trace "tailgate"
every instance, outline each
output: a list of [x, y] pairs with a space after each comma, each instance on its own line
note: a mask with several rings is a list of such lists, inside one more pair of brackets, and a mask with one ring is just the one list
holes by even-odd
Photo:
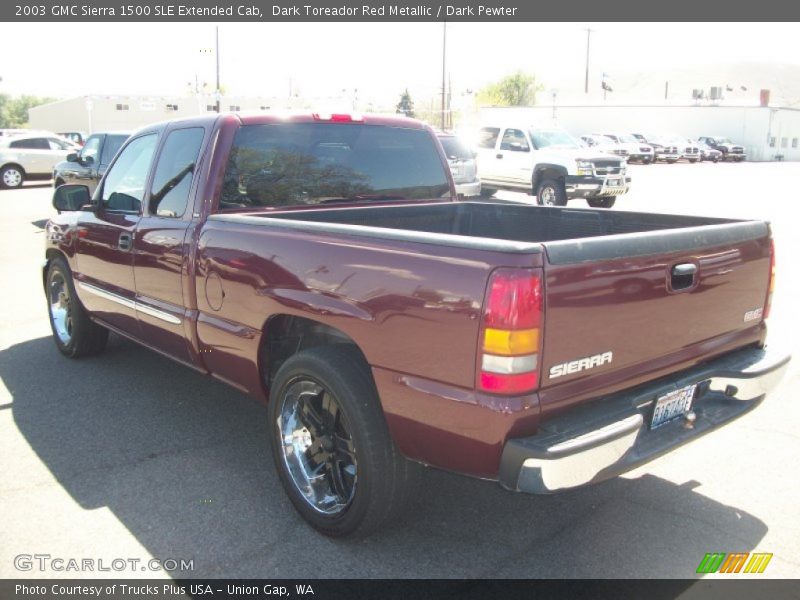
[[768, 225], [758, 221], [545, 243], [549, 263], [545, 267], [545, 310], [541, 398], [543, 415], [593, 397], [632, 386], [703, 361], [730, 350], [763, 339], [764, 325], [760, 310], [764, 307], [769, 283], [770, 237]]

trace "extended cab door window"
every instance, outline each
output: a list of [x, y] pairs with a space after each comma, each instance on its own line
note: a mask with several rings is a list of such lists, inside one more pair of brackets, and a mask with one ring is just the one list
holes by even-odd
[[149, 214], [161, 217], [175, 218], [182, 217], [185, 213], [194, 174], [204, 136], [204, 129], [200, 127], [174, 130], [168, 136], [159, 156], [151, 188], [149, 203]]
[[139, 137], [126, 146], [106, 176], [103, 186], [100, 202], [103, 209], [110, 211], [118, 211], [132, 213], [139, 213], [144, 196], [146, 183], [157, 140], [157, 134], [153, 133]]
[[525, 135], [523, 131], [516, 129], [506, 129], [503, 136], [500, 147], [501, 150], [521, 152], [528, 152], [530, 148]]

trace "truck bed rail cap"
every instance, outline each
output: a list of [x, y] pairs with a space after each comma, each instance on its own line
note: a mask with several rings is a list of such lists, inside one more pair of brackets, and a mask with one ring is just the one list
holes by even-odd
[[258, 226], [266, 226], [303, 231], [311, 231], [383, 239], [413, 242], [490, 251], [523, 254], [537, 254], [542, 252], [542, 245], [538, 243], [509, 241], [491, 238], [413, 231], [398, 229], [347, 224], [325, 223], [309, 221], [235, 214], [218, 214], [210, 216], [208, 220]]
[[615, 234], [603, 236], [571, 239], [544, 243], [549, 263], [556, 265], [580, 263], [686, 251], [746, 241], [766, 237], [769, 233], [769, 224], [764, 221], [747, 221], [741, 222], [639, 232]]

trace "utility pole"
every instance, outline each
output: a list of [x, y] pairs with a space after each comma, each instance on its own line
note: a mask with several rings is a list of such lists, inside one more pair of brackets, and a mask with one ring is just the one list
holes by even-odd
[[216, 112], [220, 113], [221, 109], [220, 80], [220, 73], [219, 50], [219, 30], [218, 26], [215, 27], [216, 49], [215, 53], [216, 59]]
[[443, 35], [442, 58], [442, 88], [441, 111], [441, 129], [445, 131], [445, 118], [446, 96], [446, 20], [443, 23]]
[[588, 94], [589, 90], [589, 68], [590, 46], [590, 39], [592, 31], [591, 27], [586, 29], [587, 34], [586, 49], [586, 55], [585, 78], [585, 93]]

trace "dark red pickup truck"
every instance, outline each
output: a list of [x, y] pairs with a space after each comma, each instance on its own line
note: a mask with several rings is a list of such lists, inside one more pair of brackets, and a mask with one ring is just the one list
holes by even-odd
[[267, 402], [273, 455], [288, 496], [306, 521], [328, 535], [365, 534], [407, 504], [420, 463], [497, 481], [507, 489], [546, 494], [609, 478], [725, 423], [755, 407], [783, 373], [789, 358], [764, 349], [774, 265], [770, 229], [764, 222], [458, 201], [442, 150], [429, 127], [407, 119], [318, 114], [302, 116], [217, 116], [151, 126], [132, 136], [118, 154], [91, 200], [83, 186], [61, 186], [53, 197], [60, 214], [49, 222], [43, 277], [55, 344], [69, 358], [101, 352], [111, 330]]

